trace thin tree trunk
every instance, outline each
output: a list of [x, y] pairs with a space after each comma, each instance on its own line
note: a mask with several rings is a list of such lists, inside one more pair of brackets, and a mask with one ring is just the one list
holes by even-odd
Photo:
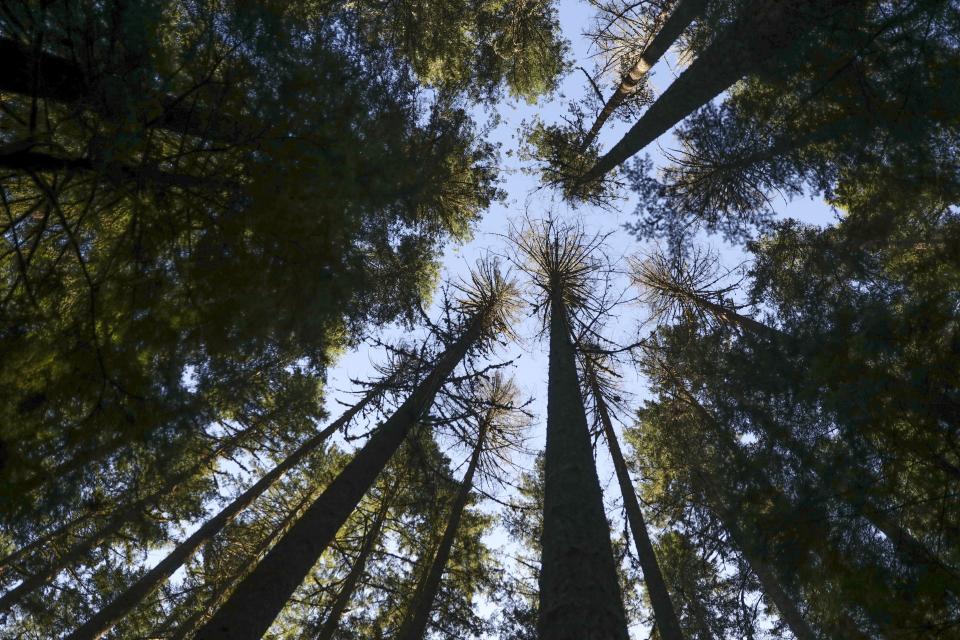
[[[172, 477], [158, 490], [123, 507], [109, 515], [107, 522], [85, 538], [76, 542], [64, 553], [29, 575], [16, 587], [0, 598], [0, 611], [5, 611], [14, 606], [33, 591], [42, 586], [62, 571], [81, 559], [99, 543], [112, 537], [153, 504], [174, 491], [183, 483], [194, 477], [199, 470], [221, 455], [226, 450], [237, 446], [244, 437], [260, 427], [249, 427], [228, 439], [226, 444], [222, 444], [200, 461]], [[3, 559], [4, 569], [38, 545], [45, 544], [56, 537], [66, 534], [72, 527], [80, 524], [96, 513], [90, 513], [79, 517]]]
[[222, 530], [235, 516], [271, 487], [276, 480], [303, 460], [325, 442], [327, 438], [350, 422], [379, 392], [375, 387], [337, 420], [307, 441], [253, 485], [176, 547], [160, 562], [109, 604], [102, 609], [69, 636], [67, 640], [95, 640], [101, 637], [113, 626], [156, 589], [171, 575], [201, 546]]
[[603, 156], [581, 179], [584, 184], [596, 181], [644, 148], [680, 121], [711, 100], [738, 80], [757, 71], [776, 59], [826, 15], [856, 1], [849, 0], [755, 0], [743, 8], [741, 14], [667, 89], [620, 141]]
[[297, 522], [243, 581], [220, 609], [198, 632], [195, 640], [260, 640], [295, 590], [299, 586], [414, 426], [420, 421], [429, 410], [439, 389], [481, 334], [482, 325], [478, 315], [460, 338], [443, 353], [434, 369], [398, 409], [371, 437], [366, 444]]
[[[333, 640], [334, 635], [339, 628], [342, 616], [348, 607], [365, 569], [369, 557], [376, 548], [391, 502], [390, 496], [385, 494], [381, 505], [369, 529], [366, 534], [360, 550], [333, 603], [325, 621], [318, 635], [316, 640]], [[393, 483], [395, 488], [397, 483]]]
[[639, 503], [606, 405], [596, 380], [592, 375], [588, 374], [590, 378], [590, 386], [611, 455], [643, 574], [644, 581], [652, 606], [658, 631], [662, 640], [684, 640], [679, 622], [649, 536]]
[[547, 433], [544, 467], [544, 504], [538, 633], [539, 640], [628, 640], [627, 625], [601, 492], [592, 451], [592, 446], [578, 380], [574, 353], [565, 307], [554, 295], [551, 301]]
[[[32, 47], [8, 38], [0, 38], [0, 57], [4, 62], [7, 72], [0, 74], [0, 91], [65, 103], [82, 102], [106, 116], [104, 106], [98, 105], [91, 85], [83, 68], [72, 61], [46, 52], [37, 53]], [[158, 96], [157, 100], [163, 107], [163, 113], [149, 124], [172, 132], [225, 142], [234, 142], [249, 137], [253, 132], [219, 114], [212, 113], [173, 96]]]
[[705, 0], [677, 0], [671, 13], [658, 31], [645, 47], [636, 63], [624, 74], [618, 87], [608, 99], [585, 137], [582, 148], [586, 149], [596, 138], [600, 130], [612, 114], [637, 87], [650, 70], [654, 66], [681, 34], [703, 11], [706, 5]]
[[[759, 571], [765, 572], [773, 590], [769, 595], [798, 639], [819, 637], [800, 614], [797, 607], [775, 579], [765, 560], [758, 551], [745, 547], [741, 549], [753, 569], [753, 561], [760, 563]], [[674, 385], [684, 398], [684, 402], [693, 408], [712, 428], [712, 432], [721, 440], [721, 444], [737, 461], [738, 467], [744, 469], [750, 468], [743, 461], [739, 446], [725, 429], [720, 426], [709, 411], [696, 400], [672, 373], [668, 373]], [[705, 476], [698, 470], [696, 475], [700, 481], [700, 488], [732, 536], [737, 533], [742, 542], [746, 542], [745, 534], [740, 527], [735, 533], [729, 527], [738, 527], [735, 515], [724, 504], [722, 498], [716, 489], [718, 482]], [[773, 499], [783, 514], [794, 510], [793, 503], [760, 472], [756, 471], [752, 476], [765, 493]], [[829, 533], [824, 527], [827, 518], [809, 514], [805, 519], [814, 529], [808, 536], [828, 541]], [[818, 555], [820, 563], [829, 565], [843, 564], [844, 559], [828, 544], [826, 551], [807, 548], [806, 552]], [[844, 612], [845, 626], [844, 635], [858, 640], [868, 640], [867, 635], [860, 631]], [[883, 620], [876, 619], [871, 607], [863, 606], [865, 612], [882, 629], [887, 625]], [[758, 578], [762, 578], [755, 568]]]
[[[208, 601], [178, 627], [168, 640], [184, 640], [190, 637], [204, 617], [237, 582], [242, 575], [243, 567], [238, 575], [223, 580], [212, 593]], [[295, 508], [289, 511], [274, 531], [259, 542], [251, 555], [250, 562], [255, 562], [260, 556], [291, 524], [308, 504], [312, 496], [308, 491]], [[166, 628], [170, 623], [165, 623]]]
[[484, 420], [481, 425], [468, 467], [452, 505], [447, 524], [433, 560], [428, 571], [418, 583], [412, 600], [396, 636], [396, 640], [423, 640], [435, 599], [440, 587], [443, 574], [448, 562], [464, 511], [468, 501], [473, 484], [473, 479], [482, 454], [488, 426], [488, 422]]

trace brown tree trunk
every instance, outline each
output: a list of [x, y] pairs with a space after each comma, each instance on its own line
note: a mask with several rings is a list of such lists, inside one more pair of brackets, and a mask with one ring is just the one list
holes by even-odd
[[[174, 633], [170, 636], [168, 640], [185, 640], [191, 636], [204, 617], [237, 582], [242, 574], [243, 568], [239, 568], [240, 574], [222, 581], [211, 595], [208, 601], [178, 627]], [[267, 550], [270, 546], [289, 526], [297, 517], [310, 501], [311, 495], [307, 492], [297, 506], [286, 514], [281, 522], [271, 533], [258, 543], [251, 556], [250, 562], [256, 562], [262, 553]]]
[[651, 602], [658, 631], [662, 640], [684, 640], [679, 622], [649, 536], [639, 503], [604, 399], [595, 378], [589, 372], [591, 389], [613, 462], [629, 523], [634, 540], [643, 575], [644, 582]]
[[544, 503], [538, 634], [539, 640], [628, 640], [627, 625], [601, 492], [576, 368], [575, 357], [565, 308], [560, 300], [551, 299], [547, 434], [544, 464]]
[[320, 557], [411, 430], [428, 412], [439, 389], [481, 334], [481, 324], [476, 317], [463, 335], [443, 353], [433, 370], [391, 417], [374, 433], [366, 444], [296, 523], [242, 582], [228, 600], [198, 632], [195, 640], [260, 640], [290, 597]]
[[640, 151], [669, 129], [732, 85], [736, 81], [761, 69], [771, 61], [775, 60], [827, 15], [857, 2], [852, 0], [755, 0], [743, 8], [741, 14], [667, 89], [618, 143], [605, 154], [581, 179], [585, 184], [596, 181]]
[[396, 640], [424, 640], [434, 601], [441, 585], [442, 576], [448, 562], [464, 511], [468, 501], [473, 484], [473, 479], [483, 450], [488, 422], [483, 422], [466, 472], [453, 502], [447, 524], [430, 567], [428, 571], [418, 583], [415, 592], [400, 628], [396, 636]]
[[613, 113], [636, 88], [653, 67], [688, 26], [694, 20], [702, 13], [706, 5], [705, 0], [677, 0], [668, 18], [642, 51], [638, 60], [631, 69], [624, 74], [618, 87], [605, 103], [582, 143], [582, 148], [586, 149], [596, 138], [600, 130]]
[[375, 388], [325, 429], [309, 439], [279, 464], [186, 539], [179, 544], [158, 564], [71, 634], [67, 640], [95, 640], [101, 637], [113, 626], [156, 589], [173, 573], [202, 545], [218, 533], [240, 512], [271, 487], [276, 480], [303, 460], [325, 442], [327, 438], [350, 422], [378, 392]]
[[333, 603], [325, 621], [318, 635], [316, 640], [332, 640], [339, 627], [343, 613], [345, 612], [362, 577], [369, 557], [376, 548], [390, 505], [392, 491], [384, 495], [381, 506], [367, 532], [360, 550]]

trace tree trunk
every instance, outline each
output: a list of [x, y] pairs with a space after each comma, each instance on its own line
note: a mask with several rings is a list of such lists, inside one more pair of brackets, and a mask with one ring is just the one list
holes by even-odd
[[547, 434], [544, 467], [544, 503], [538, 634], [539, 640], [628, 640], [627, 626], [601, 491], [594, 461], [591, 442], [578, 380], [574, 352], [565, 308], [560, 300], [551, 299]]
[[679, 622], [649, 536], [636, 494], [606, 405], [595, 378], [591, 375], [590, 386], [608, 444], [642, 571], [645, 585], [651, 602], [658, 631], [662, 640], [684, 640]]
[[761, 69], [778, 58], [826, 15], [855, 2], [850, 0], [754, 0], [742, 9], [741, 15], [677, 78], [618, 143], [605, 154], [581, 179], [585, 184], [596, 181], [640, 151], [680, 121], [721, 93], [738, 80]]
[[473, 484], [473, 479], [483, 451], [488, 422], [484, 421], [481, 425], [468, 467], [452, 505], [447, 524], [430, 567], [428, 571], [419, 582], [400, 628], [396, 636], [396, 640], [424, 640], [434, 601], [441, 585], [442, 576], [448, 562], [464, 511], [468, 501]]
[[[185, 640], [190, 637], [204, 617], [237, 582], [242, 574], [243, 568], [239, 568], [240, 574], [223, 580], [211, 595], [207, 602], [179, 626], [168, 640]], [[297, 517], [310, 501], [311, 495], [308, 491], [298, 505], [286, 514], [281, 522], [271, 534], [259, 542], [251, 555], [250, 562], [256, 562], [260, 556], [289, 526]]]
[[[701, 469], [696, 469], [695, 475], [700, 485], [699, 489], [706, 496], [712, 510], [716, 512], [732, 537], [739, 539], [738, 545], [759, 579], [764, 580], [763, 572], [770, 583], [771, 590], [768, 594], [793, 632], [799, 640], [819, 638], [800, 613], [794, 602], [785, 592], [766, 561], [765, 554], [750, 546], [747, 537], [736, 521], [736, 515], [724, 502], [716, 488], [721, 484], [719, 480], [706, 477]], [[725, 429], [720, 426], [709, 411], [693, 397], [671, 372], [671, 380], [684, 399], [703, 419], [720, 441], [721, 446], [737, 461], [738, 468], [751, 468], [743, 462], [739, 446]], [[785, 494], [770, 483], [768, 479], [758, 470], [753, 473], [753, 478], [767, 496], [776, 504], [779, 511], [787, 513], [795, 510], [795, 506]], [[829, 540], [829, 533], [825, 526], [827, 517], [808, 513], [804, 519], [813, 530], [807, 534], [808, 539]], [[803, 552], [818, 556], [819, 563], [831, 566], [843, 563], [844, 558], [828, 544], [825, 550], [806, 548]], [[868, 640], [868, 636], [860, 630], [850, 620], [843, 632], [844, 636], [858, 640]], [[865, 611], [882, 630], [886, 625], [885, 621], [875, 619], [870, 607], [864, 607]]]
[[243, 581], [223, 606], [198, 632], [195, 640], [260, 640], [295, 590], [299, 586], [414, 426], [428, 412], [439, 389], [481, 334], [479, 317], [473, 320], [465, 333], [443, 353], [433, 370], [391, 417], [374, 433], [366, 444], [297, 522]]
[[327, 438], [350, 422], [379, 391], [375, 388], [325, 429], [308, 440], [279, 464], [181, 543], [160, 562], [109, 604], [96, 613], [92, 618], [68, 636], [68, 640], [94, 640], [100, 638], [113, 626], [156, 589], [190, 557], [198, 548], [218, 533], [240, 512], [271, 487], [278, 478], [302, 461], [322, 444]]
[[[318, 635], [316, 640], [332, 640], [339, 627], [342, 616], [349, 604], [363, 574], [369, 557], [376, 547], [390, 506], [391, 497], [385, 494], [381, 505], [369, 529], [366, 534], [360, 550], [333, 603], [325, 621]], [[393, 483], [395, 488], [397, 483]]]
[[[41, 52], [38, 57], [32, 47], [8, 38], [0, 38], [0, 59], [4, 60], [6, 73], [0, 74], [0, 91], [65, 103], [85, 102], [91, 109], [99, 111], [105, 116], [109, 116], [105, 105], [98, 105], [94, 91], [84, 69], [72, 61], [53, 54]], [[236, 142], [250, 136], [252, 132], [220, 114], [211, 113], [200, 107], [186, 103], [178, 97], [156, 95], [157, 99], [163, 108], [163, 113], [153, 121], [146, 124], [176, 133], [224, 142]]]
[[681, 34], [703, 11], [706, 5], [705, 0], [677, 0], [670, 15], [643, 50], [639, 58], [632, 68], [624, 74], [615, 92], [610, 96], [585, 137], [582, 148], [586, 149], [596, 138], [600, 130], [612, 114], [637, 87], [650, 70], [654, 66]]
[[[163, 486], [156, 491], [117, 510], [110, 514], [105, 524], [86, 537], [70, 546], [68, 550], [28, 576], [16, 587], [0, 598], [0, 611], [8, 610], [37, 588], [41, 587], [63, 570], [79, 560], [99, 543], [109, 539], [120, 531], [123, 527], [136, 518], [152, 505], [173, 492], [183, 483], [194, 477], [198, 471], [221, 455], [224, 451], [237, 446], [242, 439], [259, 427], [250, 427], [233, 436], [200, 461], [169, 479]], [[65, 535], [72, 528], [89, 519], [94, 513], [88, 513], [78, 517], [12, 554], [3, 560], [4, 568], [38, 546], [45, 544], [59, 536]]]

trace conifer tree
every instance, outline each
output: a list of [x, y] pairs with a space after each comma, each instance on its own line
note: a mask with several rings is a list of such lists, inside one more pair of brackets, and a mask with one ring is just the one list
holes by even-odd
[[590, 637], [609, 639], [626, 639], [627, 625], [610, 539], [610, 530], [605, 514], [576, 367], [574, 341], [574, 324], [580, 315], [591, 312], [597, 265], [592, 257], [601, 245], [598, 238], [589, 238], [578, 228], [549, 221], [514, 233], [513, 239], [539, 294], [536, 303], [545, 328], [549, 331], [550, 353], [548, 394], [547, 441], [544, 459], [544, 504], [538, 636], [542, 640]]

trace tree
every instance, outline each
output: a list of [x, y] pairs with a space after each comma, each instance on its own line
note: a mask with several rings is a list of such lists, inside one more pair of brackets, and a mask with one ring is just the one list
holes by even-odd
[[502, 276], [494, 263], [484, 263], [473, 275], [473, 288], [465, 288], [458, 333], [408, 398], [374, 434], [338, 477], [308, 509], [301, 518], [264, 558], [217, 612], [198, 633], [198, 639], [221, 637], [242, 637], [259, 638], [272, 622], [286, 601], [322, 553], [414, 425], [426, 414], [444, 381], [471, 350], [481, 347], [500, 332], [508, 330], [514, 293], [514, 283]]
[[502, 377], [497, 373], [481, 391], [479, 414], [477, 419], [475, 440], [466, 470], [452, 502], [442, 537], [438, 543], [428, 570], [421, 576], [396, 637], [400, 640], [423, 640], [426, 635], [431, 613], [460, 525], [461, 520], [468, 503], [474, 483], [474, 477], [480, 467], [482, 456], [493, 448], [503, 448], [509, 445], [523, 425], [512, 420], [518, 393], [513, 381]]
[[578, 314], [589, 313], [593, 299], [591, 290], [596, 268], [591, 256], [598, 246], [598, 239], [588, 239], [578, 228], [547, 222], [514, 233], [513, 239], [540, 294], [537, 304], [544, 326], [549, 327], [550, 355], [548, 394], [547, 440], [544, 461], [544, 505], [538, 638], [554, 640], [565, 638], [627, 638], [627, 626], [592, 449], [576, 367], [572, 327]]
[[592, 401], [599, 422], [608, 445], [638, 556], [649, 598], [653, 608], [657, 631], [662, 640], [683, 640], [681, 628], [667, 589], [627, 467], [611, 418], [607, 398], [615, 394], [611, 382], [602, 375], [610, 370], [601, 353], [586, 346], [580, 349], [579, 354], [585, 391]]
[[593, 143], [600, 130], [613, 113], [631, 94], [635, 92], [650, 70], [666, 52], [690, 23], [697, 18], [704, 9], [706, 3], [701, 0], [675, 0], [669, 14], [643, 48], [635, 62], [623, 75], [615, 91], [607, 100], [588, 131], [582, 143], [582, 148], [587, 148]]

